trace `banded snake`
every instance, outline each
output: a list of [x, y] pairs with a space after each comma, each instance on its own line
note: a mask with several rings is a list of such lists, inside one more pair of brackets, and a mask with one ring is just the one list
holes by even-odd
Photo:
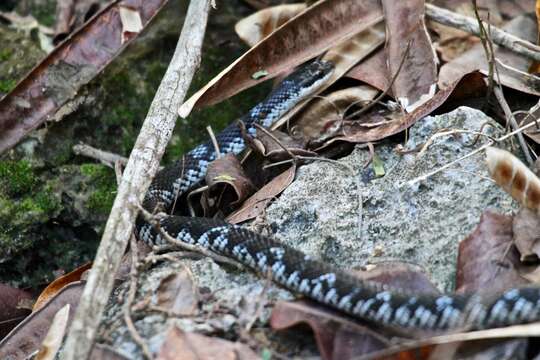
[[[272, 277], [273, 281], [292, 291], [350, 315], [355, 318], [393, 327], [444, 330], [463, 328], [476, 329], [497, 327], [531, 322], [540, 320], [540, 288], [534, 287], [514, 288], [488, 298], [475, 295], [422, 295], [409, 293], [405, 290], [391, 289], [381, 284], [362, 280], [320, 261], [314, 259], [274, 239], [257, 234], [237, 225], [231, 225], [219, 220], [174, 216], [160, 217], [161, 230], [181, 241], [191, 244], [197, 244], [218, 254], [234, 259], [257, 273]], [[270, 95], [241, 118], [249, 134], [256, 135], [255, 123], [268, 127], [301, 101], [313, 95], [327, 80], [333, 71], [333, 64], [320, 60], [313, 60], [289, 75]], [[216, 158], [212, 143], [207, 141], [189, 152], [180, 160], [160, 171], [151, 184], [142, 206], [151, 213], [158, 205], [169, 214], [174, 206], [175, 199], [203, 181], [209, 163]], [[238, 154], [244, 150], [245, 143], [237, 124], [231, 124], [216, 136], [221, 152]], [[137, 221], [137, 237], [151, 245], [166, 244], [166, 239], [140, 216]]]

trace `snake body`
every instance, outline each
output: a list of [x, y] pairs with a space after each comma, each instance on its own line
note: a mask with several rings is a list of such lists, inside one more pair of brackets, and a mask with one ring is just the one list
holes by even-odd
[[[316, 260], [289, 246], [269, 237], [265, 237], [236, 225], [232, 225], [220, 220], [174, 216], [160, 217], [160, 228], [176, 239], [191, 244], [196, 244], [224, 256], [234, 259], [257, 273], [270, 277], [273, 281], [290, 290], [362, 320], [393, 327], [432, 330], [444, 330], [461, 328], [476, 329], [497, 327], [531, 322], [540, 320], [540, 288], [533, 287], [517, 288], [486, 298], [474, 295], [439, 295], [417, 294], [398, 289], [390, 289], [379, 283], [362, 280], [320, 261]], [[255, 123], [268, 127], [299, 102], [314, 94], [330, 76], [333, 70], [332, 63], [316, 60], [302, 67], [289, 76], [263, 101], [241, 118], [250, 136], [256, 134]], [[152, 213], [159, 204], [166, 213], [170, 213], [176, 198], [201, 182], [204, 178], [208, 164], [215, 159], [215, 152], [211, 141], [196, 147], [180, 160], [159, 172], [153, 181], [145, 197], [143, 207]], [[233, 123], [215, 137], [221, 152], [238, 154], [246, 147], [238, 126]], [[167, 243], [159, 231], [140, 217], [137, 222], [137, 234], [140, 239], [151, 245], [161, 245]]]

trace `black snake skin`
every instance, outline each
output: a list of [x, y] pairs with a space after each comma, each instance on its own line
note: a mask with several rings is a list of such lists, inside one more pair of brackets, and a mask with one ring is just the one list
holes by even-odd
[[[191, 244], [197, 244], [214, 252], [236, 260], [256, 272], [295, 292], [360, 319], [387, 326], [431, 330], [443, 330], [464, 328], [475, 329], [497, 327], [531, 322], [540, 320], [540, 287], [517, 288], [489, 298], [472, 295], [424, 295], [409, 293], [405, 290], [390, 289], [378, 283], [361, 280], [321, 262], [271, 238], [265, 237], [240, 227], [217, 220], [176, 216], [165, 216], [160, 219], [160, 228], [176, 239]], [[317, 60], [307, 64], [289, 76], [263, 101], [242, 118], [249, 133], [254, 136], [256, 132], [253, 124], [258, 123], [267, 127], [302, 100], [314, 94], [329, 77], [334, 67], [329, 63]], [[173, 165], [162, 170], [153, 181], [143, 203], [144, 208], [151, 212], [159, 205], [169, 214], [176, 198], [202, 181], [208, 165], [215, 157], [213, 145], [209, 142], [198, 146]], [[246, 147], [238, 126], [230, 125], [216, 137], [222, 153], [239, 153]], [[152, 225], [139, 218], [137, 222], [138, 238], [152, 245], [160, 245], [168, 243]]]

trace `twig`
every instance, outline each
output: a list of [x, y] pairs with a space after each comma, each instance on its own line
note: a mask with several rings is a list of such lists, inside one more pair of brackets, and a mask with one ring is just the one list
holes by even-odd
[[98, 149], [86, 144], [78, 144], [74, 145], [72, 149], [75, 154], [91, 158], [99, 161], [105, 165], [114, 168], [114, 164], [119, 161], [124, 167], [127, 163], [128, 159], [124, 157], [117, 154], [105, 151]]
[[[499, 103], [512, 130], [518, 129], [519, 127], [515, 118], [508, 104], [500, 87], [497, 86], [494, 90], [494, 93]], [[529, 166], [531, 166], [534, 162], [528, 148], [524, 137], [521, 132], [516, 135], [526, 159]]]
[[488, 64], [488, 87], [486, 92], [485, 101], [486, 101], [485, 106], [489, 105], [489, 101], [493, 92], [494, 84], [494, 66], [495, 68], [494, 53], [492, 43], [489, 38], [483, 22], [479, 15], [478, 8], [476, 0], [472, 0], [473, 5], [473, 9], [478, 25], [479, 32], [479, 36], [481, 41]]
[[[358, 117], [363, 114], [364, 114], [369, 110], [374, 107], [377, 103], [389, 93], [393, 85], [400, 73], [403, 65], [409, 53], [412, 41], [413, 40], [408, 40], [407, 46], [399, 64], [398, 68], [392, 78], [387, 88], [366, 106], [354, 113], [346, 118], [350, 119], [354, 117]], [[345, 110], [345, 114], [350, 106], [354, 105], [354, 102]]]
[[130, 334], [135, 343], [140, 347], [145, 358], [149, 360], [153, 358], [148, 346], [143, 339], [137, 330], [133, 322], [131, 315], [131, 308], [135, 298], [137, 287], [137, 283], [138, 273], [137, 269], [138, 259], [138, 255], [137, 242], [134, 235], [131, 235], [130, 245], [132, 257], [131, 259], [130, 280], [127, 299], [123, 307], [123, 314], [125, 323]]
[[84, 360], [89, 356], [104, 309], [112, 290], [115, 276], [125, 249], [132, 234], [138, 210], [137, 206], [142, 200], [151, 181], [158, 169], [160, 160], [171, 136], [176, 120], [176, 111], [184, 99], [194, 73], [200, 62], [201, 49], [207, 22], [210, 0], [199, 0], [190, 2], [180, 37], [172, 59], [151, 105], [125, 169], [122, 182], [119, 187], [93, 266], [87, 281], [69, 331], [61, 359], [66, 360]]
[[[480, 30], [478, 24], [475, 19], [455, 13], [451, 11], [430, 4], [426, 4], [426, 15], [430, 20], [452, 27], [459, 29], [478, 36], [480, 35]], [[492, 40], [495, 44], [502, 46], [513, 52], [517, 53], [533, 60], [540, 61], [540, 47], [520, 38], [510, 34], [509, 33], [494, 26], [490, 25], [490, 32]]]
[[220, 158], [221, 156], [220, 148], [214, 133], [211, 127], [212, 126], [207, 126], [206, 129], [209, 134], [210, 137], [213, 144], [216, 155], [216, 159]]
[[428, 178], [443, 171], [464, 160], [482, 151], [491, 146], [495, 143], [501, 142], [531, 127], [536, 125], [536, 122], [532, 122], [525, 125], [516, 130], [509, 133], [499, 138], [493, 140], [489, 140], [486, 144], [459, 158], [429, 173], [423, 175], [407, 182], [411, 185], [421, 181], [424, 181]]

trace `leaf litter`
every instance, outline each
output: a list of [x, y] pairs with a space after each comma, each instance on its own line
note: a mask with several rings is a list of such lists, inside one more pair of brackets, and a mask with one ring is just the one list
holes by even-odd
[[[483, 97], [487, 92], [485, 64], [478, 45], [462, 55], [458, 54], [452, 59], [442, 56], [443, 61], [449, 61], [437, 72], [437, 47], [427, 33], [433, 26], [425, 23], [423, 1], [412, 0], [401, 3], [383, 1], [381, 6], [373, 0], [364, 8], [356, 2], [327, 0], [308, 7], [302, 4], [284, 5], [262, 10], [238, 23], [235, 30], [253, 48], [213, 79], [182, 106], [179, 112], [184, 117], [194, 108], [216, 103], [260, 82], [280, 75], [307, 60], [328, 51], [322, 56], [335, 62], [337, 70], [323, 94], [297, 108], [282, 122], [306, 143], [322, 143], [326, 146], [379, 141], [402, 132], [426, 115]], [[325, 359], [349, 359], [375, 352], [376, 356], [399, 354], [401, 358], [412, 358], [414, 353], [425, 359], [434, 354], [454, 355], [465, 350], [484, 357], [502, 350], [509, 351], [525, 344], [521, 342], [514, 343], [495, 342], [480, 350], [465, 349], [461, 344], [470, 340], [534, 335], [539, 333], [536, 325], [428, 338], [436, 334], [422, 334], [425, 339], [414, 343], [406, 342], [393, 348], [388, 334], [357, 323], [341, 315], [308, 303], [283, 303], [274, 306], [271, 323], [274, 329], [285, 329], [300, 323], [308, 323], [314, 332], [321, 356]], [[478, 292], [495, 283], [502, 289], [537, 280], [538, 218], [534, 212], [523, 210], [514, 217], [485, 212], [477, 227], [460, 245], [456, 282], [457, 292]], [[241, 164], [230, 159], [218, 167], [206, 182], [213, 188], [213, 181], [229, 184], [235, 190], [238, 204], [226, 218], [230, 223], [239, 223], [262, 215], [267, 205], [293, 181], [297, 168], [294, 164], [248, 198], [254, 187], [244, 174]], [[174, 327], [169, 329], [167, 339], [160, 349], [158, 359], [169, 359], [180, 353], [187, 358], [205, 358], [220, 354], [242, 354], [239, 358], [260, 358], [242, 344], [188, 333]], [[49, 301], [8, 336], [38, 349], [45, 334], [43, 330], [64, 303], [75, 305], [66, 292], [76, 299], [80, 283], [75, 282], [57, 290]], [[397, 263], [380, 265], [356, 276], [423, 293], [438, 291], [422, 271]], [[158, 305], [188, 314], [194, 313], [198, 300], [196, 287], [187, 273], [182, 272], [161, 282], [157, 296]], [[4, 121], [4, 127], [10, 131], [9, 140], [0, 141], [6, 149], [43, 122], [44, 118], [101, 70], [89, 69], [71, 89], [60, 89], [55, 96], [42, 98], [40, 102], [54, 101], [31, 111], [34, 120], [20, 128]], [[497, 51], [497, 58], [507, 56], [501, 68], [512, 73], [511, 79], [501, 75], [501, 85], [523, 94], [538, 95], [537, 90], [513, 69], [528, 72], [522, 58], [505, 50]], [[142, 30], [148, 18], [128, 7], [120, 10], [122, 32], [119, 50]], [[8, 111], [29, 111], [35, 101], [23, 95], [34, 85], [25, 79], [15, 90], [0, 102], [9, 98]], [[362, 108], [382, 92], [385, 98], [359, 119], [346, 119], [349, 106]], [[54, 71], [45, 61], [28, 76], [39, 80], [43, 71]], [[272, 153], [267, 142], [255, 138], [265, 155]], [[70, 66], [57, 62], [59, 75], [70, 73]], [[0, 346], [1, 354], [15, 354], [17, 349]], [[533, 202], [530, 196], [519, 193], [526, 207]], [[406, 57], [403, 44], [410, 41], [412, 51]], [[461, 3], [448, 1], [447, 7], [457, 9]], [[501, 11], [509, 12], [508, 2], [502, 1]], [[385, 37], [381, 21], [383, 14], [387, 20]], [[457, 35], [443, 34], [439, 27], [439, 35], [443, 40]], [[384, 163], [376, 164], [384, 176]], [[30, 329], [39, 329], [32, 336], [26, 335]], [[399, 63], [404, 59], [405, 66], [398, 71]], [[105, 59], [99, 66], [103, 67], [111, 60]], [[76, 43], [77, 35], [67, 40]], [[343, 80], [346, 75], [353, 86]], [[457, 74], [450, 74], [452, 69], [458, 69]], [[386, 41], [385, 49], [378, 49]]]

